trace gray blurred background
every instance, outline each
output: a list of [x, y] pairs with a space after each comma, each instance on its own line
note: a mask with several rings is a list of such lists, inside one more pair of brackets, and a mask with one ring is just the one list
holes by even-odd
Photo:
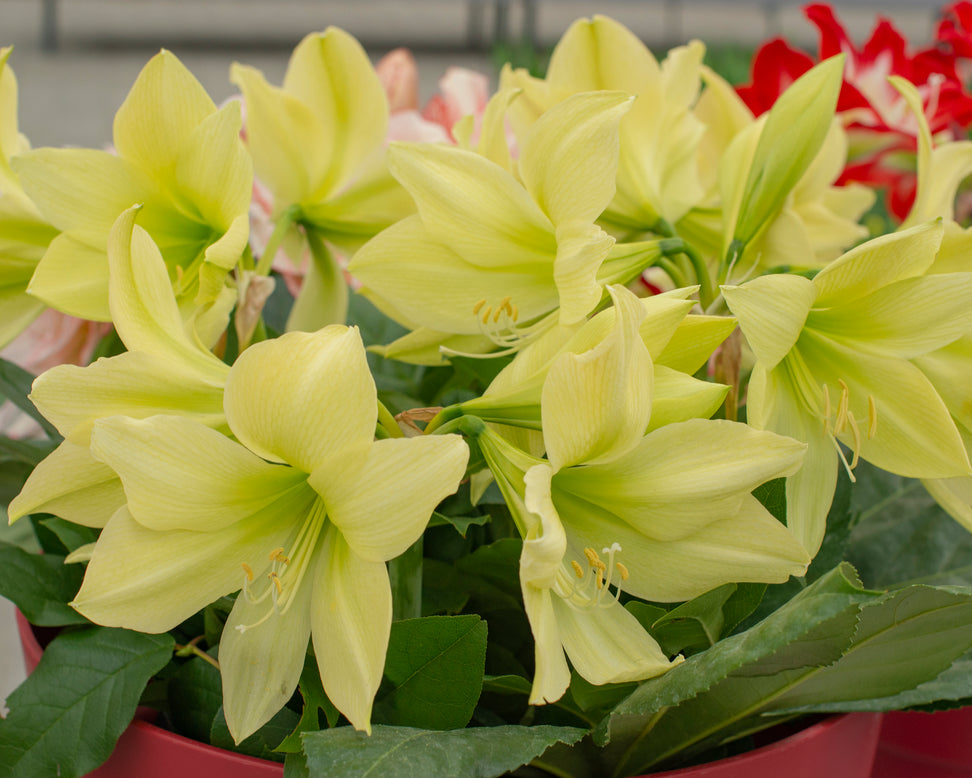
[[[519, 64], [543, 60], [570, 22], [581, 15], [606, 14], [626, 24], [660, 55], [668, 47], [694, 37], [705, 40], [713, 54], [745, 76], [745, 64], [753, 47], [770, 35], [783, 34], [794, 44], [816, 49], [816, 29], [803, 18], [799, 4], [777, 0], [525, 0], [221, 0], [0, 0], [0, 46], [15, 45], [10, 61], [20, 83], [20, 127], [34, 145], [101, 147], [110, 142], [112, 118], [145, 61], [164, 46], [177, 54], [219, 103], [235, 92], [227, 77], [230, 64], [237, 60], [262, 69], [271, 82], [280, 83], [290, 49], [307, 33], [336, 24], [359, 38], [375, 60], [398, 45], [411, 48], [418, 63], [422, 103], [436, 92], [438, 80], [449, 65], [459, 65], [489, 74], [493, 80], [504, 55], [513, 54]], [[893, 19], [914, 47], [924, 46], [931, 37], [936, 3], [917, 0], [835, 2], [839, 15], [856, 41], [862, 44], [879, 12]], [[0, 597], [0, 702], [23, 680], [23, 666], [10, 603]], [[24, 535], [18, 526], [12, 531], [0, 526], [0, 540]]]

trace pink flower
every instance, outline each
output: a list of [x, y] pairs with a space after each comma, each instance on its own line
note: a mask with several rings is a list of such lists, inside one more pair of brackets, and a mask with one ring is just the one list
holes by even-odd
[[[2, 357], [37, 375], [57, 365], [64, 364], [85, 365], [89, 363], [99, 342], [112, 329], [109, 323], [93, 322], [75, 318], [48, 308], [0, 353]], [[40, 427], [28, 416], [8, 402], [0, 406], [0, 434], [13, 438], [38, 437], [41, 433]]]

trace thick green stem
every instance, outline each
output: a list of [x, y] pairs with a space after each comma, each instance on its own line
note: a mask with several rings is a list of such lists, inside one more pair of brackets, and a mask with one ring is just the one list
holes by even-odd
[[405, 437], [394, 417], [383, 404], [380, 400], [377, 401], [378, 411], [378, 424], [388, 433], [388, 437]]

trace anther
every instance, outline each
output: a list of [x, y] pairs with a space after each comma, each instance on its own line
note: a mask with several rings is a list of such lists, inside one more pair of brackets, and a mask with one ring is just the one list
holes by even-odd
[[600, 560], [595, 550], [590, 547], [584, 548], [584, 554], [589, 564], [592, 568], [595, 567]]
[[472, 310], [473, 314], [476, 316], [485, 304], [486, 300], [484, 298], [475, 303]]
[[629, 572], [625, 565], [620, 562], [616, 562], [615, 566], [619, 573], [623, 582], [629, 579]]
[[282, 594], [283, 587], [279, 577], [276, 572], [271, 571], [268, 575], [269, 580], [270, 579], [274, 586], [278, 595]]
[[248, 564], [244, 562], [245, 563], [241, 563], [246, 576], [247, 582], [252, 582], [254, 579], [254, 573], [252, 569]]
[[571, 560], [571, 564], [576, 576], [581, 580], [584, 576], [584, 571], [581, 565], [575, 560]]
[[481, 320], [484, 325], [488, 324], [490, 316], [492, 312], [492, 306], [486, 306]]
[[873, 439], [877, 430], [877, 411], [875, 401], [872, 395], [868, 394], [868, 426], [867, 435], [868, 439]]
[[278, 557], [282, 555], [284, 551], [284, 547], [278, 547], [274, 549], [269, 553], [269, 561], [277, 561]]

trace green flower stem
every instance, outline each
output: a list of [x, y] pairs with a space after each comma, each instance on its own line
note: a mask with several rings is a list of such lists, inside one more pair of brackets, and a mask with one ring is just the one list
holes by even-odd
[[676, 286], [680, 288], [687, 287], [689, 283], [676, 263], [664, 256], [658, 258], [655, 263], [656, 266], [661, 268], [671, 279]]
[[292, 205], [283, 212], [278, 220], [256, 267], [257, 274], [265, 276], [271, 272], [273, 260], [288, 230], [300, 218], [300, 206]]
[[446, 429], [439, 429], [448, 422], [461, 420], [462, 415], [462, 411], [459, 405], [453, 405], [442, 409], [438, 414], [429, 421], [425, 428], [425, 434], [447, 434]]

